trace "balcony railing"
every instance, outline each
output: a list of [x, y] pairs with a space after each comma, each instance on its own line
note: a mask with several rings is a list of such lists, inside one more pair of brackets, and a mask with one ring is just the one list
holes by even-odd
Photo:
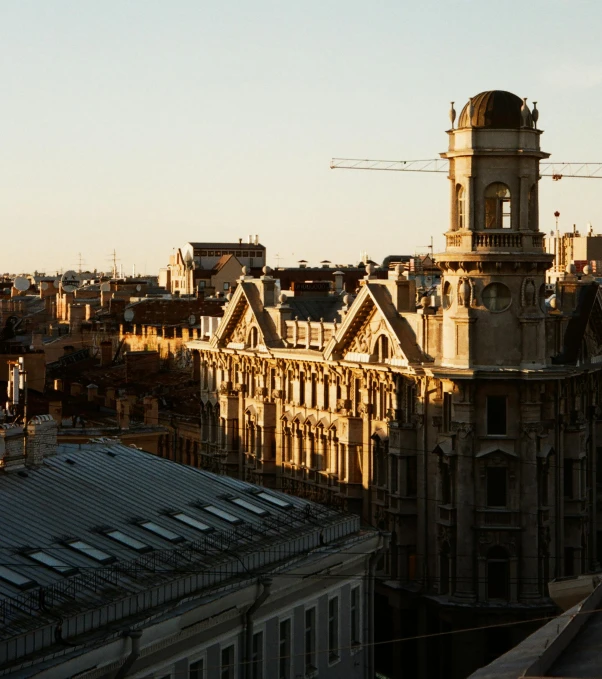
[[542, 249], [544, 244], [544, 234], [530, 232], [526, 232], [506, 231], [508, 232], [473, 232], [470, 237], [467, 232], [450, 233], [446, 235], [446, 244], [448, 249], [470, 247], [471, 250], [488, 249], [521, 249], [526, 246], [529, 249]]

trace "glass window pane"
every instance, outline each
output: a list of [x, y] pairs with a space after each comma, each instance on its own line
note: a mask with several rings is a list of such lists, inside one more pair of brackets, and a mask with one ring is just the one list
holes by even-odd
[[121, 543], [138, 551], [149, 549], [148, 545], [118, 530], [114, 530], [106, 533], [107, 536]]
[[262, 508], [252, 504], [241, 498], [232, 498], [231, 502], [242, 508], [252, 512], [258, 515], [263, 516], [269, 513]]
[[260, 492], [256, 496], [278, 507], [283, 508], [290, 508], [292, 505], [288, 502], [279, 498], [264, 492]]
[[104, 562], [112, 560], [114, 557], [109, 554], [82, 541], [75, 541], [68, 543], [68, 546], [97, 561]]
[[240, 523], [242, 520], [224, 510], [214, 506], [204, 506], [203, 510], [212, 514], [230, 523]]
[[210, 526], [194, 518], [182, 513], [174, 514], [173, 518], [189, 526], [201, 531], [207, 531], [212, 530]]
[[181, 536], [172, 531], [168, 529], [158, 525], [152, 522], [145, 522], [140, 525], [141, 527], [154, 533], [159, 536], [171, 541], [178, 541], [183, 539]]
[[30, 558], [59, 572], [64, 573], [75, 568], [47, 553], [42, 551], [27, 554]]
[[31, 579], [16, 572], [4, 566], [0, 566], [0, 579], [4, 580], [18, 587], [24, 587], [36, 585]]

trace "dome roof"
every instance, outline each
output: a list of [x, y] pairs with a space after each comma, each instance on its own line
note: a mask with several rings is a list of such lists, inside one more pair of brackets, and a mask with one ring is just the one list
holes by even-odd
[[[497, 90], [483, 92], [472, 97], [462, 110], [458, 122], [458, 128], [469, 127], [504, 129], [515, 129], [523, 127], [521, 116], [522, 99], [510, 92]], [[473, 107], [472, 120], [469, 120], [469, 107], [471, 100]], [[531, 115], [529, 115], [528, 122], [529, 127], [533, 126]]]

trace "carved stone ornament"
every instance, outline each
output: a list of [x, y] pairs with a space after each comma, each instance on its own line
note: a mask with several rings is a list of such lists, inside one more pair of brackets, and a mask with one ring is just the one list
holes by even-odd
[[266, 397], [268, 394], [268, 389], [265, 387], [258, 387], [256, 390], [257, 395], [262, 397]]
[[539, 422], [524, 423], [521, 428], [524, 435], [532, 440], [539, 436], [544, 435], [544, 430], [543, 425]]
[[527, 308], [534, 307], [536, 303], [536, 288], [534, 278], [528, 277], [523, 280], [521, 288], [521, 302], [522, 306]]
[[237, 325], [234, 330], [231, 337], [231, 341], [236, 342], [245, 342], [246, 338], [246, 333], [245, 329], [243, 325]]
[[275, 399], [282, 399], [284, 394], [282, 389], [275, 389], [273, 390], [272, 391], [272, 398]]
[[451, 425], [452, 431], [458, 435], [460, 439], [465, 439], [474, 432], [474, 426], [472, 423], [460, 422], [453, 421]]

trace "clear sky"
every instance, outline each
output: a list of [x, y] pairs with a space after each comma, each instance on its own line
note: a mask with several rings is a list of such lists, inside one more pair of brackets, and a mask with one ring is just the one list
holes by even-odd
[[[191, 240], [232, 240], [258, 233], [272, 265], [329, 259], [337, 263], [355, 263], [364, 249], [375, 259], [422, 250], [434, 235], [436, 249], [442, 248], [449, 201], [446, 175], [329, 170], [331, 156], [394, 159], [432, 158], [446, 149], [449, 102], [454, 99], [458, 113], [469, 96], [488, 89], [507, 89], [538, 103], [543, 148], [560, 161], [602, 161], [602, 0], [419, 0], [0, 0], [0, 215], [3, 237], [0, 271], [23, 272], [76, 267], [80, 252], [87, 267], [107, 268], [113, 247], [128, 273], [133, 265], [150, 273], [165, 265], [172, 250]], [[558, 183], [544, 178], [540, 187], [542, 230], [553, 227], [553, 210], [559, 210], [564, 228], [591, 222], [602, 233], [602, 180], [564, 179]]]

